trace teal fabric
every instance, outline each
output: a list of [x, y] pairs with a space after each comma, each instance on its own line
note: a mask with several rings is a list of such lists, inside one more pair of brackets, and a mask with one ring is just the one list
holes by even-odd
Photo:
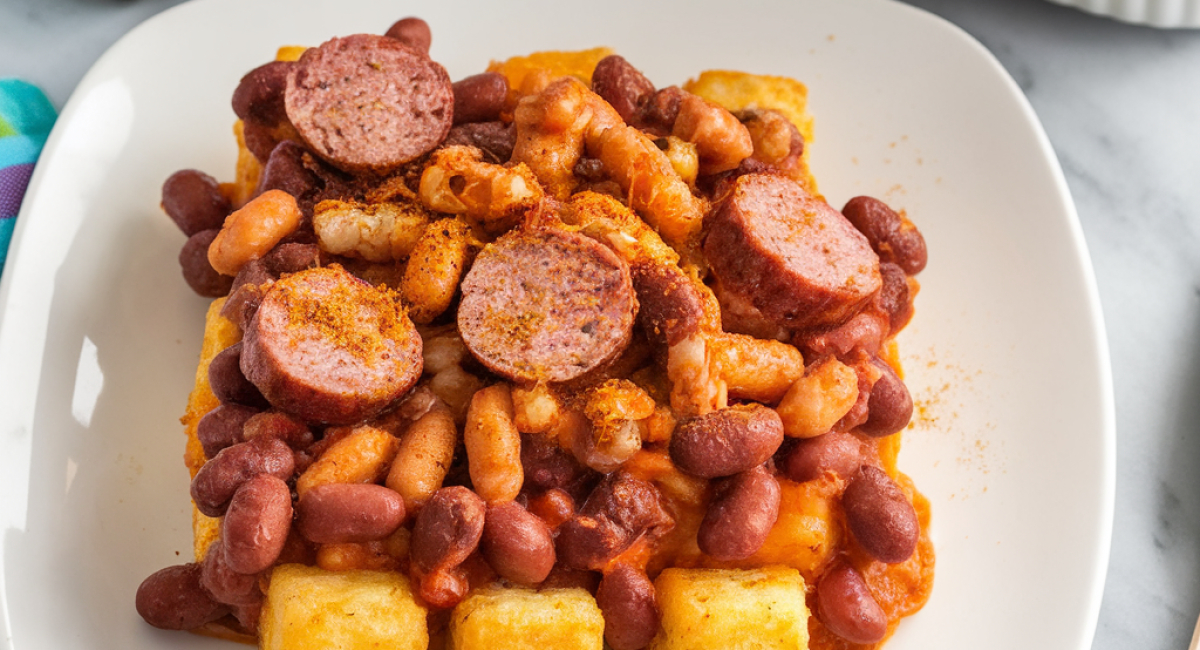
[[15, 79], [0, 79], [0, 274], [2, 274], [20, 206], [35, 164], [57, 117], [55, 109], [43, 92], [34, 85]]

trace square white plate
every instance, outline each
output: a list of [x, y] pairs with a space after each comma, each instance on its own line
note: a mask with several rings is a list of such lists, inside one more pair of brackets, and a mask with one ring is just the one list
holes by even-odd
[[65, 108], [33, 177], [0, 291], [0, 628], [9, 649], [224, 647], [223, 642], [148, 628], [132, 608], [135, 588], [151, 571], [191, 559], [190, 514], [180, 424], [200, 343], [205, 302], [185, 288], [175, 258], [184, 238], [158, 208], [160, 183], [173, 171], [193, 166], [228, 181], [236, 158], [229, 98], [242, 73], [272, 58], [278, 44], [318, 44], [332, 35], [384, 30], [400, 16], [421, 15], [434, 27], [433, 54], [456, 79], [482, 70], [490, 60], [537, 50], [611, 45], [663, 87], [713, 67], [792, 76], [807, 82], [817, 129], [812, 146], [814, 171], [835, 207], [856, 194], [872, 194], [907, 212], [927, 236], [930, 255], [914, 322], [901, 336], [907, 377], [919, 407], [900, 462], [932, 502], [938, 561], [934, 594], [924, 610], [902, 624], [888, 649], [1089, 649], [1099, 605], [1109, 546], [1114, 484], [1114, 417], [1108, 355], [1089, 258], [1061, 170], [1029, 104], [993, 57], [960, 30], [919, 10], [886, 0], [815, 0], [651, 3], [629, 0], [572, 5], [551, 0], [421, 4], [364, 0], [202, 0], [167, 11], [132, 31], [95, 64]]

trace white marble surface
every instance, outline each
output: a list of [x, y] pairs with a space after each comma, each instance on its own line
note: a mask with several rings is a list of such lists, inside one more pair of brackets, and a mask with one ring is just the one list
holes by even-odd
[[[1115, 380], [1118, 428], [1117, 490], [1112, 552], [1102, 609], [1093, 647], [1097, 650], [1144, 648], [1184, 650], [1200, 607], [1200, 474], [1191, 463], [1200, 457], [1200, 344], [1192, 328], [1200, 328], [1200, 183], [1200, 31], [1164, 31], [1120, 23], [1037, 0], [909, 0], [963, 27], [993, 52], [1025, 91], [1052, 141], [1070, 184], [1095, 265], [1108, 331]], [[18, 76], [41, 85], [59, 108], [87, 69], [124, 31], [179, 0], [3, 0], [0, 4], [0, 76]]]

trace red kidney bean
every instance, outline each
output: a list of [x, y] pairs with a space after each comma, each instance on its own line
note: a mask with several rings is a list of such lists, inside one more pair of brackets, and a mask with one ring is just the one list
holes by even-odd
[[617, 565], [603, 576], [596, 594], [596, 600], [605, 621], [605, 639], [612, 650], [639, 650], [647, 646], [657, 633], [660, 625], [660, 618], [654, 586], [644, 572], [623, 563]]
[[863, 444], [851, 434], [836, 431], [832, 431], [813, 438], [798, 440], [793, 448], [784, 456], [779, 464], [780, 471], [787, 478], [797, 482], [804, 482], [818, 479], [827, 472], [831, 472], [847, 480], [853, 477], [863, 462], [864, 456]]
[[594, 475], [588, 468], [579, 463], [575, 457], [552, 440], [543, 435], [533, 434], [522, 434], [521, 439], [520, 457], [524, 475], [524, 489], [543, 490], [555, 488], [566, 489], [589, 475]]
[[274, 248], [261, 259], [265, 266], [272, 275], [277, 276], [287, 273], [293, 273], [321, 266], [321, 252], [319, 246], [315, 244], [297, 243], [281, 243]]
[[223, 403], [233, 403], [262, 408], [266, 408], [268, 404], [259, 389], [247, 379], [240, 366], [243, 343], [239, 341], [214, 356], [209, 365], [208, 374], [210, 387], [215, 396]]
[[178, 258], [184, 280], [195, 293], [204, 297], [214, 298], [227, 295], [233, 283], [233, 278], [221, 274], [214, 269], [208, 260], [207, 253], [209, 246], [218, 234], [218, 229], [202, 230], [189, 237], [181, 249]]
[[624, 58], [615, 54], [606, 57], [597, 63], [592, 75], [592, 90], [610, 104], [627, 123], [635, 122], [642, 107], [655, 92], [655, 85]]
[[174, 173], [165, 181], [162, 190], [162, 207], [184, 234], [190, 237], [202, 231], [221, 228], [225, 218], [233, 209], [229, 200], [221, 191], [218, 182], [212, 177], [198, 170], [186, 169]]
[[385, 36], [395, 39], [411, 47], [427, 54], [430, 50], [432, 37], [430, 27], [424, 20], [414, 17], [406, 17], [396, 22], [385, 32]]
[[218, 602], [232, 606], [251, 605], [262, 601], [263, 594], [259, 587], [258, 576], [238, 573], [231, 570], [225, 560], [225, 552], [222, 544], [219, 540], [210, 545], [202, 565], [201, 584]]
[[231, 446], [221, 451], [202, 466], [193, 479], [191, 485], [191, 496], [197, 508], [205, 515], [215, 517], [224, 514], [233, 496], [244, 483], [259, 475], [269, 475], [282, 480], [289, 479], [295, 470], [293, 451], [281, 440], [269, 437], [262, 437]]
[[299, 501], [297, 525], [300, 533], [313, 543], [334, 543], [363, 542], [383, 539], [392, 534], [403, 522], [406, 514], [402, 498], [395, 491], [383, 486], [371, 484], [341, 484], [335, 483], [316, 486], [309, 489]]
[[539, 586], [540, 590], [571, 588], [583, 589], [594, 595], [597, 591], [601, 576], [598, 572], [594, 571], [574, 569], [566, 567], [561, 563], [557, 563], [548, 576]]
[[911, 276], [923, 270], [927, 261], [927, 252], [924, 238], [915, 226], [880, 200], [867, 196], [859, 196], [851, 199], [842, 210], [843, 215], [865, 236], [882, 261], [895, 263]]
[[277, 278], [268, 272], [262, 259], [247, 262], [234, 278], [230, 292], [221, 310], [222, 316], [237, 324], [240, 330], [245, 331], [258, 308], [266, 290]]
[[322, 183], [317, 174], [306, 165], [306, 156], [313, 165], [320, 165], [311, 156], [307, 156], [307, 151], [301, 144], [288, 140], [284, 140], [272, 145], [264, 164], [256, 191], [257, 195], [275, 189], [283, 191], [296, 198], [306, 217], [311, 217], [311, 195], [321, 189]]
[[222, 523], [222, 542], [226, 563], [231, 571], [246, 574], [255, 574], [270, 567], [280, 555], [286, 541], [291, 524], [293, 513], [290, 490], [285, 482], [275, 476], [261, 474], [245, 482], [237, 491], [231, 500]]
[[683, 472], [704, 478], [713, 478], [732, 475], [762, 464], [773, 455], [782, 443], [784, 435], [782, 421], [773, 409], [757, 404], [746, 404], [718, 410], [692, 419], [679, 426], [671, 438], [669, 451], [672, 460]]
[[494, 72], [485, 72], [470, 76], [453, 83], [454, 101], [453, 124], [458, 125], [468, 123], [488, 122], [498, 120], [506, 102], [509, 90], [507, 78], [502, 74]]
[[418, 514], [413, 530], [410, 545], [410, 557], [415, 566], [426, 573], [460, 565], [478, 546], [485, 524], [486, 505], [480, 497], [470, 490], [460, 485], [438, 489]]
[[293, 449], [298, 450], [308, 448], [314, 441], [314, 435], [305, 422], [294, 416], [278, 411], [271, 410], [255, 414], [244, 423], [243, 438], [248, 440], [260, 437], [272, 437], [280, 439]]
[[173, 630], [188, 630], [193, 629], [224, 616], [229, 611], [225, 606], [215, 601], [201, 585], [201, 565], [195, 563], [166, 567], [151, 575], [142, 582], [136, 592], [135, 605], [137, 611], [147, 623], [157, 628]]
[[680, 104], [687, 93], [676, 86], [670, 86], [659, 90], [649, 97], [635, 125], [639, 128], [663, 135], [670, 134], [680, 111]]
[[898, 563], [907, 560], [915, 550], [920, 533], [919, 524], [915, 510], [903, 493], [899, 485], [882, 470], [874, 466], [864, 465], [850, 482], [842, 496], [842, 504], [849, 530], [862, 548], [875, 558], [885, 563]]
[[857, 427], [857, 431], [873, 437], [884, 437], [902, 430], [908, 425], [912, 417], [914, 406], [911, 396], [903, 382], [888, 363], [876, 358], [872, 361], [881, 374], [871, 388], [867, 403], [868, 415], [866, 421]]
[[533, 585], [544, 581], [555, 564], [554, 540], [550, 529], [545, 522], [515, 502], [502, 502], [488, 506], [481, 543], [484, 557], [499, 576], [517, 584]]
[[600, 570], [643, 534], [653, 538], [669, 532], [674, 526], [674, 519], [663, 506], [657, 489], [651, 483], [632, 477], [627, 472], [617, 471], [607, 476], [591, 493], [580, 512], [558, 528], [557, 556], [566, 567], [578, 569]]
[[781, 497], [780, 485], [764, 467], [760, 466], [721, 481], [717, 484], [714, 497], [698, 530], [697, 541], [701, 551], [719, 561], [741, 560], [751, 556], [761, 548], [778, 517]]
[[257, 636], [259, 624], [264, 602], [261, 600], [258, 602], [246, 605], [232, 606], [232, 612], [238, 622], [249, 634]]
[[250, 418], [260, 412], [256, 408], [235, 404], [221, 404], [202, 417], [197, 424], [196, 434], [204, 450], [206, 459], [214, 458], [221, 450], [233, 445], [244, 441], [243, 434], [243, 427]]
[[872, 595], [863, 577], [852, 567], [842, 564], [826, 572], [819, 581], [817, 588], [817, 616], [827, 629], [847, 641], [857, 644], [872, 644], [881, 641], [887, 634], [887, 617]]
[[914, 308], [907, 275], [899, 266], [893, 263], [884, 262], [879, 265], [883, 284], [878, 299], [879, 308], [887, 315], [890, 333], [894, 334], [902, 330], [911, 319], [914, 313]]
[[233, 94], [231, 102], [233, 110], [238, 117], [248, 123], [253, 122], [273, 126], [286, 121], [286, 111], [284, 103], [284, 92], [286, 88], [288, 76], [295, 62], [281, 61], [271, 61], [252, 70], [243, 76]]
[[443, 144], [447, 146], [454, 145], [463, 145], [474, 146], [483, 152], [485, 161], [497, 164], [504, 164], [510, 160], [515, 143], [515, 127], [511, 124], [506, 124], [500, 121], [489, 121], [460, 124], [452, 127]]

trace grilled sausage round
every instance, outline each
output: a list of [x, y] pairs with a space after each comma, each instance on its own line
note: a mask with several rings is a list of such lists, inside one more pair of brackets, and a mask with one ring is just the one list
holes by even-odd
[[424, 53], [390, 37], [358, 33], [344, 38], [335, 38], [304, 53], [289, 74], [284, 98], [287, 116], [307, 145], [318, 155], [343, 171], [383, 173], [427, 153], [445, 138], [452, 124], [454, 96], [448, 72]]
[[412, 387], [422, 372], [422, 341], [394, 295], [375, 288], [337, 267], [321, 267], [289, 275], [271, 285], [245, 331], [240, 368], [273, 406], [312, 422], [347, 424], [367, 419], [383, 410]]
[[618, 357], [630, 341], [637, 304], [627, 264], [606, 247], [583, 235], [557, 229], [511, 231], [481, 252], [462, 283], [462, 298], [458, 312], [458, 324], [464, 343], [477, 359], [491, 370], [519, 382], [528, 383], [539, 381], [564, 382], [575, 378]]

